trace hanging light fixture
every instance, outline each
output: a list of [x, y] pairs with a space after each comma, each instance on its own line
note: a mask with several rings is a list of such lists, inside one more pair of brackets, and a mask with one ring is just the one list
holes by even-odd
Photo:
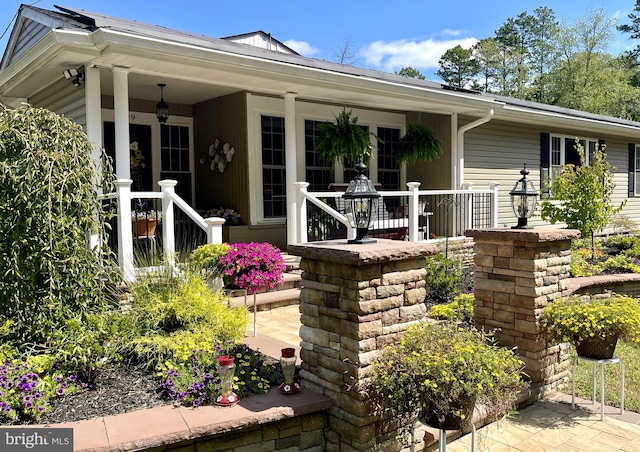
[[363, 244], [376, 242], [376, 240], [369, 238], [368, 231], [378, 210], [378, 203], [380, 196], [371, 182], [364, 174], [367, 167], [364, 163], [358, 163], [354, 168], [359, 172], [352, 181], [342, 197], [345, 201], [345, 208], [346, 216], [351, 226], [356, 229], [356, 238], [348, 241], [348, 243]]
[[515, 185], [513, 189], [510, 193], [511, 203], [512, 209], [518, 220], [518, 224], [511, 229], [529, 229], [532, 227], [527, 225], [527, 219], [531, 217], [535, 210], [537, 198], [539, 193], [534, 187], [533, 182], [527, 179], [529, 171], [524, 163], [524, 167], [520, 172], [522, 177]]
[[168, 103], [164, 102], [163, 95], [163, 89], [167, 84], [161, 83], [156, 86], [159, 86], [161, 90], [161, 97], [160, 101], [156, 106], [156, 115], [159, 122], [164, 125], [169, 117], [169, 108]]

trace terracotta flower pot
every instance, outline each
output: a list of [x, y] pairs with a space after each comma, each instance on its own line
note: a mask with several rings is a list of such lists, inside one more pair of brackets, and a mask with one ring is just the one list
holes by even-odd
[[147, 219], [132, 220], [132, 230], [134, 237], [148, 236], [149, 237], [154, 236], [157, 224], [155, 219], [150, 218]]

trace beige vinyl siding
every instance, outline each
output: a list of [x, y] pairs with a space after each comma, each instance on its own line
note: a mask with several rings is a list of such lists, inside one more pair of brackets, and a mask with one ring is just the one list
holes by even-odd
[[[241, 214], [243, 223], [251, 223], [249, 204], [249, 189], [247, 169], [249, 164], [248, 159], [247, 129], [246, 118], [246, 95], [244, 91], [195, 105], [193, 109], [194, 116], [195, 178], [196, 190], [195, 199], [197, 208], [201, 209], [221, 207], [233, 208]], [[199, 163], [200, 156], [208, 151], [209, 146], [216, 138], [235, 147], [236, 153], [224, 172], [213, 171]]]
[[640, 226], [640, 197], [633, 198], [628, 198], [628, 143], [635, 141], [631, 140], [624, 141], [618, 138], [614, 139], [604, 137], [608, 162], [616, 168], [613, 180], [616, 186], [612, 198], [614, 205], [618, 206], [622, 201], [627, 200], [626, 204], [621, 214], [629, 217]]
[[61, 79], [35, 95], [29, 99], [29, 103], [34, 106], [43, 107], [65, 116], [73, 120], [85, 128], [86, 122], [85, 92], [83, 86], [79, 87], [75, 87], [61, 76]]
[[451, 188], [451, 117], [446, 115], [441, 115], [425, 113], [407, 113], [406, 124], [421, 124], [429, 128], [441, 142], [442, 150], [441, 157], [429, 162], [421, 162], [411, 165], [407, 165], [407, 181], [416, 181], [421, 183], [420, 190], [433, 189], [437, 189], [442, 190]]
[[[510, 124], [496, 121], [492, 121], [477, 128], [469, 130], [465, 135], [464, 140], [465, 182], [473, 182], [473, 189], [488, 189], [491, 182], [499, 182], [498, 226], [511, 225], [516, 223], [510, 204], [509, 192], [521, 176], [519, 172], [525, 163], [530, 171], [529, 177], [534, 183], [535, 187], [539, 190], [540, 172], [540, 131], [520, 124]], [[540, 219], [533, 218], [530, 223], [535, 225]]]
[[[640, 198], [627, 198], [628, 188], [628, 142], [621, 139], [604, 136], [593, 137], [588, 131], [548, 130], [497, 121], [493, 121], [469, 131], [465, 134], [465, 182], [474, 182], [474, 188], [481, 189], [487, 188], [492, 181], [500, 182], [499, 193], [498, 225], [513, 225], [516, 221], [510, 206], [509, 193], [520, 176], [519, 172], [526, 161], [530, 173], [528, 177], [533, 181], [535, 187], [540, 191], [540, 134], [544, 132], [563, 135], [601, 139], [605, 140], [607, 157], [610, 164], [616, 168], [614, 175], [615, 188], [612, 199], [615, 206], [627, 199], [627, 203], [622, 213], [640, 225]], [[534, 226], [551, 226], [537, 215], [528, 222]], [[557, 228], [564, 225], [556, 224]]]
[[38, 41], [49, 31], [49, 27], [29, 19], [25, 19], [23, 24], [11, 56], [9, 63], [10, 64], [14, 62]]

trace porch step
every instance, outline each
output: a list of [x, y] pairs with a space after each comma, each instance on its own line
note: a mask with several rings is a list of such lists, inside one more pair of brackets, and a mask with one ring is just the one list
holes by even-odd
[[[301, 271], [294, 270], [283, 274], [284, 282], [278, 286], [273, 291], [258, 293], [256, 295], [256, 310], [261, 311], [300, 303], [299, 302], [300, 292]], [[230, 304], [235, 307], [243, 305], [245, 301], [244, 295], [236, 296], [230, 298]], [[249, 309], [253, 310], [253, 295], [247, 295], [246, 302]]]
[[[259, 293], [255, 295], [256, 305], [256, 311], [264, 311], [286, 306], [298, 304], [300, 299], [300, 289], [296, 287], [288, 289], [272, 291], [271, 292]], [[244, 296], [238, 296], [230, 298], [230, 305], [233, 307], [243, 306], [245, 302]], [[247, 295], [246, 299], [247, 309], [253, 312], [254, 295]]]

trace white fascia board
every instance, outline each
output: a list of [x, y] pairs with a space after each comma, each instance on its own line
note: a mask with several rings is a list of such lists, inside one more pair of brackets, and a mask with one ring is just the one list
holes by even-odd
[[92, 41], [88, 32], [67, 30], [52, 30], [29, 49], [0, 74], [0, 94], [4, 94], [25, 79], [30, 77], [37, 71], [45, 66], [58, 55], [70, 47], [75, 47], [78, 52], [82, 54], [85, 61], [99, 56], [100, 52]]
[[153, 37], [136, 35], [112, 29], [101, 29], [94, 32], [94, 41], [102, 47], [109, 47], [108, 52], [126, 54], [128, 50], [142, 51], [147, 55], [154, 53], [161, 55], [163, 60], [174, 57], [178, 60], [189, 59], [194, 65], [205, 67], [211, 64], [226, 66], [232, 69], [245, 68], [255, 75], [261, 72], [279, 80], [290, 80], [302, 84], [337, 89], [343, 91], [363, 91], [388, 97], [401, 97], [415, 101], [443, 103], [457, 108], [462, 112], [482, 115], [490, 108], [499, 108], [503, 103], [494, 99], [482, 98], [476, 95], [405, 85], [385, 80], [381, 80], [364, 76], [333, 72], [308, 66], [228, 52], [172, 41], [168, 41]]
[[594, 132], [640, 138], [640, 123], [632, 124], [626, 124], [607, 121], [607, 116], [601, 119], [578, 117], [574, 117], [557, 112], [539, 110], [533, 111], [517, 106], [505, 105], [501, 112], [497, 110], [495, 119], [520, 122], [541, 126], [557, 128], [569, 128], [581, 130], [587, 129]]

